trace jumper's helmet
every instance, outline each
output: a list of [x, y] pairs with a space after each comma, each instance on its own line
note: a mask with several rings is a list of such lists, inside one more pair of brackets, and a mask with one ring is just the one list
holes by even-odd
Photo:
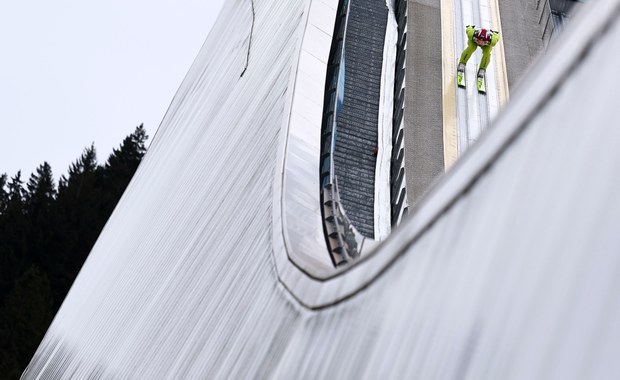
[[487, 29], [483, 28], [482, 28], [475, 31], [474, 35], [477, 39], [485, 41], [491, 39], [491, 35]]
[[474, 36], [473, 36], [476, 43], [481, 46], [490, 44], [492, 36], [492, 32], [484, 28], [483, 28], [475, 30]]

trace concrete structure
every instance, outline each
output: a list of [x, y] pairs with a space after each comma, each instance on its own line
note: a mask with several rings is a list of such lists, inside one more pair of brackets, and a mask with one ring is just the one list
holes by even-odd
[[[337, 4], [334, 0], [255, 1], [255, 24], [251, 33], [252, 8], [250, 2], [229, 2], [174, 99], [145, 158], [105, 228], [23, 377], [27, 379], [90, 378], [396, 378], [615, 378], [619, 376], [620, 318], [618, 235], [620, 220], [620, 182], [615, 179], [620, 163], [620, 136], [613, 105], [620, 91], [610, 77], [615, 74], [620, 42], [620, 0], [593, 2], [579, 15], [521, 83], [493, 124], [416, 206], [408, 218], [383, 242], [359, 241], [368, 250], [353, 264], [335, 269], [328, 257], [319, 204], [319, 156], [325, 83], [316, 79], [326, 74]], [[586, 82], [592, 96], [580, 96]]]

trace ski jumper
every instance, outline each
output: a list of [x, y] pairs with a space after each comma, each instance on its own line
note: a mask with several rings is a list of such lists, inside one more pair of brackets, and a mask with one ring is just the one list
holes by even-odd
[[476, 29], [475, 26], [469, 25], [466, 30], [468, 45], [462, 53], [460, 58], [459, 63], [465, 65], [475, 51], [477, 47], [480, 47], [482, 51], [482, 58], [480, 62], [479, 68], [485, 71], [488, 65], [489, 65], [492, 48], [496, 45], [499, 40], [499, 34], [498, 32], [482, 28]]

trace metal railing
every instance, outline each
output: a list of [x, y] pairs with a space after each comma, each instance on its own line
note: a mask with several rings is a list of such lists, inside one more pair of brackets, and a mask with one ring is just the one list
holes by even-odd
[[334, 154], [337, 135], [337, 116], [342, 107], [344, 92], [345, 37], [349, 11], [349, 0], [344, 0], [340, 2], [335, 24], [335, 30], [327, 70], [324, 108], [321, 137], [320, 180], [321, 189], [320, 194], [324, 230], [332, 261], [336, 267], [346, 264], [359, 256], [361, 244], [364, 238], [353, 226], [343, 210], [338, 192], [337, 180], [334, 169]]
[[[327, 68], [323, 117], [321, 135], [320, 178], [320, 196], [324, 233], [333, 264], [337, 267], [348, 264], [360, 256], [361, 248], [366, 238], [356, 230], [348, 218], [340, 202], [337, 179], [334, 169], [334, 155], [338, 129], [337, 116], [342, 107], [344, 92], [345, 64], [345, 42], [350, 0], [341, 0], [334, 28], [334, 35]], [[391, 168], [391, 225], [396, 226], [408, 212], [404, 174], [404, 112], [407, 0], [397, 0], [396, 15], [398, 23], [398, 46], [396, 58], [395, 93], [394, 99], [393, 134], [392, 140], [393, 148]]]
[[408, 207], [406, 190], [404, 150], [404, 115], [405, 93], [406, 56], [407, 38], [407, 0], [397, 0], [397, 5], [395, 8], [395, 14], [398, 26], [398, 38], [396, 58], [396, 68], [394, 88], [394, 104], [392, 138], [392, 152], [390, 178], [391, 208], [391, 222], [392, 228], [396, 227], [408, 213]]

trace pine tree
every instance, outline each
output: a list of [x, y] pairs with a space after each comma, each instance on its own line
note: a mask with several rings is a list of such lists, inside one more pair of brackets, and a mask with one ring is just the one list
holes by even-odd
[[79, 159], [72, 163], [68, 171], [69, 177], [61, 176], [59, 183], [59, 195], [64, 190], [71, 187], [75, 191], [74, 195], [79, 198], [82, 187], [91, 185], [93, 184], [88, 182], [94, 180], [94, 174], [98, 166], [97, 163], [97, 154], [93, 143], [90, 147], [85, 148]]
[[6, 190], [7, 180], [7, 176], [6, 174], [2, 174], [1, 176], [0, 174], [0, 215], [4, 214], [6, 210], [8, 202], [9, 196], [8, 192]]
[[53, 208], [56, 196], [56, 190], [50, 165], [45, 161], [31, 176], [27, 185], [27, 192], [25, 198], [26, 213], [28, 218], [28, 252], [27, 256], [28, 264], [35, 264], [47, 272], [55, 265], [55, 255], [58, 251], [60, 242], [57, 235], [58, 219], [57, 214]]
[[18, 377], [32, 356], [54, 314], [58, 309], [94, 244], [99, 234], [132, 177], [145, 153], [147, 136], [142, 123], [133, 133], [125, 138], [118, 149], [114, 149], [104, 166], [98, 165], [94, 144], [84, 150], [81, 156], [70, 166], [67, 176], [61, 176], [56, 189], [50, 165], [46, 161], [30, 176], [25, 190], [20, 171], [8, 181], [6, 175], [0, 175], [0, 272], [0, 301], [4, 302], [0, 309], [0, 377]]
[[7, 292], [12, 288], [16, 278], [23, 269], [26, 262], [27, 248], [28, 244], [27, 235], [28, 223], [26, 218], [24, 205], [25, 197], [25, 192], [21, 178], [21, 172], [18, 172], [11, 180], [8, 185], [8, 190], [5, 210], [0, 219], [0, 249], [0, 296], [4, 297]]
[[45, 333], [53, 317], [51, 288], [47, 276], [35, 266], [31, 266], [18, 278], [13, 289], [6, 298], [6, 302], [0, 310], [0, 362], [0, 373], [7, 378], [18, 378], [27, 365]]
[[113, 209], [118, 202], [138, 167], [147, 150], [146, 143], [148, 136], [144, 128], [143, 124], [139, 124], [133, 133], [126, 137], [118, 149], [114, 148], [107, 161], [104, 170], [104, 177], [106, 193], [105, 206], [106, 212], [111, 213]]
[[25, 198], [25, 190], [23, 186], [23, 182], [21, 178], [21, 171], [18, 171], [16, 175], [10, 179], [12, 180], [8, 185], [8, 201], [7, 208], [12, 208], [16, 210], [18, 209], [23, 213], [23, 205]]
[[55, 306], [59, 307], [89, 253], [105, 222], [100, 216], [102, 194], [100, 185], [101, 169], [97, 164], [96, 150], [93, 143], [91, 146], [85, 149], [80, 158], [73, 163], [68, 171], [68, 177], [62, 176], [59, 182], [57, 200], [55, 210], [58, 221], [57, 234], [60, 240], [60, 247], [55, 260], [58, 267], [58, 273], [54, 270], [52, 274]]
[[26, 201], [28, 208], [28, 212], [32, 215], [40, 214], [46, 211], [49, 211], [56, 195], [56, 190], [50, 165], [46, 162], [37, 168], [35, 173], [32, 174], [28, 182], [27, 187]]
[[3, 300], [7, 292], [11, 289], [17, 268], [18, 261], [14, 251], [11, 246], [12, 237], [7, 234], [8, 232], [5, 227], [6, 223], [10, 222], [6, 214], [9, 201], [9, 194], [6, 190], [7, 184], [7, 175], [3, 173], [0, 177], [0, 233], [2, 237], [0, 240], [0, 301]]

